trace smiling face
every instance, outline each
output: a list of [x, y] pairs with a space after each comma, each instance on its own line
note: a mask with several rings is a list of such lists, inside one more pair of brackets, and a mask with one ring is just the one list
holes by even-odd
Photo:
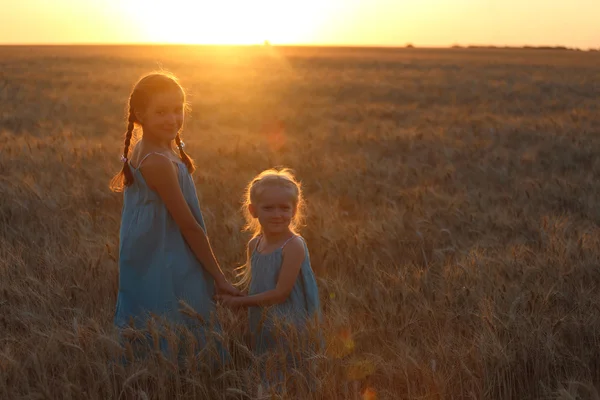
[[182, 128], [184, 120], [184, 94], [177, 90], [169, 90], [152, 95], [146, 108], [140, 113], [136, 113], [136, 116], [142, 126], [144, 136], [149, 136], [158, 141], [169, 141], [174, 140], [177, 134]]
[[249, 210], [253, 217], [258, 219], [264, 233], [269, 234], [285, 233], [290, 231], [290, 225], [296, 213], [295, 194], [291, 188], [281, 185], [268, 185], [262, 189], [255, 203], [249, 205]]

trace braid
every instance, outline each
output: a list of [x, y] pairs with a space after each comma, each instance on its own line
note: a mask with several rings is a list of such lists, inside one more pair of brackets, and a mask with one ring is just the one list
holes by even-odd
[[133, 174], [128, 162], [129, 161], [128, 156], [131, 139], [134, 128], [134, 124], [136, 120], [132, 107], [130, 105], [127, 129], [125, 136], [123, 156], [123, 166], [121, 171], [111, 180], [110, 187], [113, 191], [120, 192], [126, 187], [131, 185], [134, 180]]
[[129, 160], [128, 156], [131, 139], [134, 127], [135, 115], [131, 106], [130, 107], [128, 119], [128, 125], [124, 145], [124, 149], [123, 156], [125, 160], [123, 163], [123, 168], [124, 186], [128, 186], [132, 184], [134, 180], [132, 172], [128, 162]]
[[192, 160], [187, 154], [184, 150], [183, 142], [181, 140], [180, 136], [180, 132], [178, 132], [175, 139], [177, 146], [179, 149], [180, 157], [182, 161], [183, 161], [187, 168], [189, 173], [193, 173], [195, 170], [195, 166]]
[[128, 123], [127, 130], [125, 138], [123, 158], [127, 158], [131, 139], [132, 134], [134, 127], [135, 116], [134, 115], [131, 108], [130, 109], [128, 119]]

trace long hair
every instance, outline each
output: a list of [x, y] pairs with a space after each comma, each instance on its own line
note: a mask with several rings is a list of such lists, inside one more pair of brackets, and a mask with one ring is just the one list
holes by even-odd
[[[175, 76], [162, 72], [156, 72], [144, 76], [134, 85], [128, 101], [127, 114], [127, 129], [125, 134], [124, 147], [122, 155], [123, 165], [121, 171], [112, 178], [109, 186], [112, 191], [119, 192], [133, 183], [134, 179], [129, 163], [128, 164], [130, 146], [133, 133], [136, 126], [142, 126], [136, 115], [145, 111], [153, 96], [157, 94], [173, 91], [178, 91], [182, 94], [184, 106], [186, 102], [185, 92]], [[195, 166], [193, 161], [184, 150], [179, 133], [178, 131], [175, 140], [176, 144], [179, 149], [180, 157], [190, 173], [194, 172]]]

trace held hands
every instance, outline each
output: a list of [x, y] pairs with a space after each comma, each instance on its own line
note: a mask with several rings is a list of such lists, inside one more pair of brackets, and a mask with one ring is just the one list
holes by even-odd
[[224, 278], [223, 279], [216, 282], [216, 291], [217, 297], [222, 296], [220, 295], [237, 296], [242, 296], [243, 294], [229, 282]]
[[242, 306], [242, 300], [245, 295], [240, 290], [236, 288], [229, 282], [223, 276], [221, 280], [216, 281], [216, 291], [215, 300], [228, 307], [235, 308]]
[[233, 296], [225, 294], [221, 294], [216, 296], [216, 300], [218, 301], [225, 306], [232, 308], [236, 308], [243, 307], [243, 295], [239, 296]]

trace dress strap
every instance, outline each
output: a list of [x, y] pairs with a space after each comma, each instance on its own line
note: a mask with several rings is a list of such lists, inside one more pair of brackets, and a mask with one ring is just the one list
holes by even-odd
[[139, 169], [144, 161], [151, 155], [153, 155], [153, 154], [161, 156], [167, 159], [172, 162], [176, 162], [166, 155], [158, 152], [151, 152], [147, 154], [146, 154], [139, 163], [137, 168], [134, 169]]
[[253, 252], [257, 252], [258, 248], [259, 245], [262, 238], [262, 235], [260, 235], [257, 237], [257, 241], [254, 249]]
[[289, 242], [293, 239], [297, 237], [297, 235], [293, 235], [293, 236], [289, 238], [289, 239], [285, 241], [283, 245], [282, 244], [281, 249], [283, 249], [287, 244]]

